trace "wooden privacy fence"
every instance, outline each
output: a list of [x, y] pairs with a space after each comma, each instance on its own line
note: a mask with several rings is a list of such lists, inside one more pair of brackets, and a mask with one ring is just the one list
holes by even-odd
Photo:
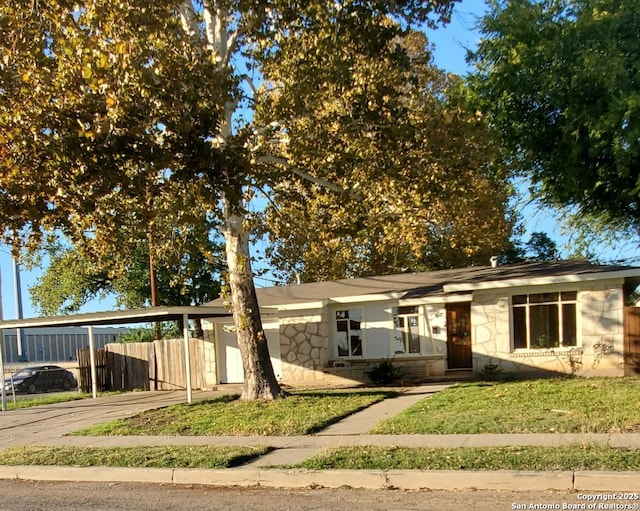
[[624, 308], [624, 372], [625, 376], [636, 376], [640, 374], [640, 307], [634, 307], [628, 306]]
[[[184, 339], [172, 339], [141, 343], [121, 343], [107, 344], [104, 349], [96, 350], [97, 382], [99, 390], [163, 390], [186, 389], [186, 381]], [[192, 389], [206, 389], [204, 365], [204, 341], [200, 339], [189, 339], [191, 380]], [[79, 385], [84, 391], [91, 392], [91, 370], [89, 349], [78, 350], [78, 357], [80, 378]]]

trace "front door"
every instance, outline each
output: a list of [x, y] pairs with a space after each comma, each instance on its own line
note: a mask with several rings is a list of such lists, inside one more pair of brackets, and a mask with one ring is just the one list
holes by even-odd
[[471, 327], [471, 314], [470, 303], [446, 304], [447, 346], [447, 366], [449, 370], [464, 369], [472, 369]]

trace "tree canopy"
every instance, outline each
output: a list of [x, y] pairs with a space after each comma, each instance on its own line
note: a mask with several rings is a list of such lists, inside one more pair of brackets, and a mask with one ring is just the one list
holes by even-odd
[[480, 22], [481, 40], [470, 61], [477, 67], [470, 81], [477, 94], [481, 109], [504, 136], [504, 162], [531, 178], [535, 194], [546, 203], [563, 207], [573, 207], [578, 214], [599, 218], [612, 227], [640, 227], [640, 75], [638, 67], [640, 48], [640, 11], [635, 0], [491, 0], [489, 12]]
[[[45, 7], [32, 2], [1, 0], [0, 5], [0, 184], [2, 237], [9, 241], [37, 246], [45, 234], [58, 229], [72, 241], [102, 253], [128, 239], [147, 240], [152, 264], [166, 246], [185, 237], [164, 236], [163, 222], [171, 223], [170, 233], [185, 233], [217, 214], [225, 240], [230, 298], [245, 375], [244, 399], [276, 397], [280, 392], [271, 365], [252, 278], [247, 236], [245, 195], [249, 187], [274, 186], [293, 175], [334, 190], [352, 193], [358, 183], [339, 181], [346, 160], [330, 166], [334, 174], [324, 174], [321, 153], [289, 163], [294, 154], [281, 151], [287, 135], [301, 128], [290, 115], [281, 122], [259, 112], [277, 96], [296, 97], [294, 111], [304, 114], [317, 108], [317, 91], [340, 105], [347, 77], [358, 78], [351, 61], [389, 62], [389, 53], [399, 58], [400, 46], [389, 44], [413, 23], [436, 24], [449, 18], [454, 1], [347, 1], [235, 0], [231, 2], [159, 0], [151, 3], [140, 0], [51, 1]], [[358, 99], [361, 114], [352, 121], [353, 137], [367, 137], [374, 127], [369, 116], [384, 96], [361, 87]], [[288, 78], [297, 70], [287, 64], [303, 65], [301, 40], [317, 40], [306, 71], [323, 77], [320, 91], [300, 86]], [[320, 145], [326, 152], [326, 164], [332, 155], [327, 146]], [[258, 76], [262, 87], [250, 79]]]
[[[18, 247], [22, 242], [37, 248], [43, 234], [62, 233], [78, 250], [54, 255], [49, 277], [70, 277], [53, 284], [46, 274], [38, 296], [44, 311], [75, 310], [92, 295], [125, 284], [129, 289], [120, 293], [127, 304], [140, 303], [141, 296], [121, 277], [136, 274], [141, 277], [149, 272], [140, 267], [142, 250], [150, 263], [162, 261], [167, 269], [183, 268], [170, 281], [182, 279], [188, 254], [202, 254], [198, 260], [210, 259], [211, 204], [200, 201], [193, 182], [179, 178], [186, 171], [206, 170], [214, 175], [215, 150], [207, 139], [217, 134], [224, 107], [224, 94], [230, 82], [227, 72], [219, 71], [211, 62], [211, 57], [180, 35], [180, 25], [171, 2], [158, 2], [151, 6], [89, 2], [73, 6], [60, 1], [43, 10], [29, 3], [2, 5], [0, 81], [0, 188], [4, 207], [0, 213], [1, 235]], [[178, 87], [171, 81], [176, 72], [189, 77]]]
[[[286, 142], [280, 146], [282, 159], [292, 165], [312, 169], [314, 175], [341, 186], [346, 192], [340, 193], [294, 175], [276, 184], [264, 219], [270, 242], [268, 256], [277, 273], [292, 281], [295, 274], [307, 281], [447, 268], [488, 263], [489, 258], [507, 247], [513, 226], [508, 204], [510, 187], [507, 173], [496, 164], [491, 132], [475, 112], [465, 108], [464, 86], [458, 78], [433, 67], [430, 45], [422, 32], [410, 32], [399, 36], [393, 23], [388, 23], [385, 57], [375, 60], [357, 53], [332, 54], [333, 64], [323, 71], [313, 60], [322, 41], [308, 35], [291, 43], [305, 50], [274, 57], [273, 65], [283, 86], [257, 114], [273, 124], [284, 121]], [[299, 104], [298, 87], [312, 91], [304, 99], [313, 102], [313, 109]], [[330, 79], [322, 75], [349, 69]], [[331, 82], [332, 88], [322, 86]]]

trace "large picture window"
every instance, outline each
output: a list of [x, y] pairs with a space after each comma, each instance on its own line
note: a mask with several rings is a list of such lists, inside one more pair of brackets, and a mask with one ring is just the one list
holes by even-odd
[[407, 306], [403, 307], [393, 307], [393, 325], [394, 323], [392, 353], [396, 355], [403, 354], [418, 354], [421, 352], [420, 345], [418, 306]]
[[545, 349], [561, 347], [575, 347], [577, 343], [577, 329], [576, 325], [577, 307], [577, 291], [544, 293], [524, 295], [516, 295], [512, 297], [513, 327], [513, 341], [514, 349]]
[[361, 331], [362, 314], [360, 309], [349, 309], [335, 311], [337, 350], [339, 357], [346, 357], [363, 356], [362, 329]]

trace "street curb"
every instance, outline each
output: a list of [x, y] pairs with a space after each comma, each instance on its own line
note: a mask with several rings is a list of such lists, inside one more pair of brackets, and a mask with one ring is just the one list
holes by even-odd
[[[636, 495], [640, 485], [640, 472], [608, 472], [606, 471], [596, 472], [576, 471], [574, 482], [576, 490], [585, 491], [583, 490], [604, 491], [626, 491], [633, 490]], [[639, 501], [630, 501], [631, 505]]]
[[241, 468], [235, 469], [189, 469], [98, 467], [25, 466], [0, 466], [0, 479], [54, 481], [127, 482], [187, 485], [226, 486], [257, 486], [277, 488], [307, 488], [311, 487], [342, 488], [420, 490], [462, 490], [467, 489], [524, 491], [528, 490], [619, 491], [636, 491], [640, 482], [640, 472], [556, 471], [543, 472], [523, 471], [451, 471], [391, 470], [387, 471], [365, 470], [261, 470]]
[[173, 469], [167, 468], [139, 468], [94, 466], [88, 467], [46, 466], [30, 466], [0, 466], [0, 479], [36, 480], [41, 481], [75, 481], [98, 482], [108, 481], [113, 482], [123, 482], [168, 483], [173, 483]]

